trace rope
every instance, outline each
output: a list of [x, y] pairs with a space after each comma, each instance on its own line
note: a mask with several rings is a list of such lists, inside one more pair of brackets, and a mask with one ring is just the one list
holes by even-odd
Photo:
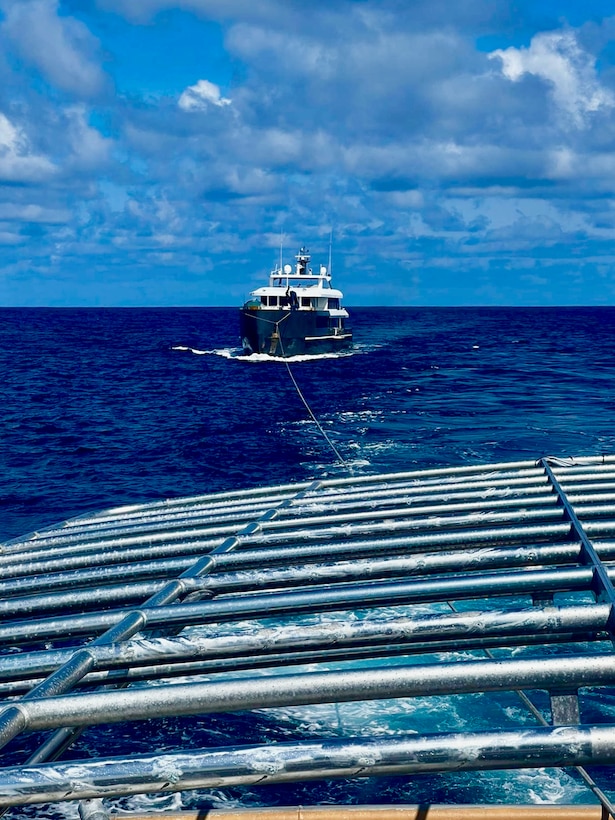
[[279, 325], [284, 321], [290, 317], [291, 313], [289, 312], [277, 321], [269, 320], [259, 316], [260, 320], [269, 323], [275, 326], [275, 331], [278, 335], [278, 340], [286, 368], [297, 393], [307, 410], [310, 417], [335, 455], [339, 463], [352, 475], [352, 470], [333, 443], [316, 417], [300, 388], [285, 357], [285, 353], [281, 335], [279, 332]]
[[[290, 378], [300, 398], [307, 410], [311, 418], [343, 467], [351, 472], [350, 468], [348, 464], [337, 449], [316, 417], [301, 390], [293, 374], [289, 364], [285, 357], [285, 353], [282, 341], [281, 334], [278, 339], [286, 367]], [[277, 332], [279, 322], [275, 322]]]

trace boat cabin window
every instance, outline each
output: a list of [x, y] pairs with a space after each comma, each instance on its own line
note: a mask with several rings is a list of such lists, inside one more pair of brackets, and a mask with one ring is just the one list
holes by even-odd
[[331, 309], [339, 309], [340, 305], [340, 302], [338, 298], [329, 298], [328, 301], [328, 308]]
[[311, 305], [311, 299], [308, 297], [301, 297], [301, 306], [304, 307], [310, 307]]
[[278, 302], [278, 298], [275, 296], [266, 296], [266, 295], [261, 297], [261, 301], [263, 305], [272, 307], [277, 306]]

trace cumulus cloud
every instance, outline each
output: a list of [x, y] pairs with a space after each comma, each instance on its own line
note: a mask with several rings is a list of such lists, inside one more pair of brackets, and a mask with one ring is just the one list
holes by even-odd
[[24, 135], [14, 126], [4, 114], [0, 114], [0, 151], [5, 155], [8, 153], [16, 154], [24, 149], [26, 142]]
[[186, 111], [192, 111], [205, 110], [210, 106], [223, 107], [231, 104], [231, 100], [221, 96], [220, 89], [217, 85], [207, 80], [203, 79], [185, 89], [179, 98], [178, 103], [179, 107]]
[[87, 122], [88, 113], [83, 105], [69, 107], [65, 113], [68, 125], [67, 135], [68, 139], [68, 146], [71, 150], [70, 165], [82, 168], [100, 168], [108, 161], [113, 140], [106, 138], [95, 128]]
[[0, 7], [6, 16], [1, 30], [11, 41], [23, 60], [38, 69], [47, 81], [59, 89], [80, 96], [90, 97], [100, 92], [104, 86], [105, 77], [95, 57], [99, 43], [83, 23], [69, 16], [58, 16], [58, 0], [21, 0], [17, 2], [2, 0]]
[[[247, 271], [272, 261], [257, 256], [284, 223], [294, 240], [313, 243], [331, 223], [340, 242], [340, 273], [360, 256], [364, 278], [386, 266], [392, 282], [405, 280], [394, 265], [423, 270], [438, 264], [474, 276], [478, 265], [500, 272], [555, 247], [566, 261], [583, 251], [575, 236], [595, 236], [597, 224], [612, 243], [615, 227], [609, 196], [615, 186], [615, 161], [611, 150], [615, 106], [607, 86], [615, 77], [607, 23], [594, 22], [579, 29], [546, 30], [522, 2], [516, 22], [535, 35], [526, 48], [501, 49], [488, 55], [475, 46], [482, 35], [510, 36], [510, 3], [494, 0], [487, 15], [484, 0], [452, 5], [446, 0], [313, 0], [303, 4], [281, 0], [97, 0], [0, 0], [0, 113], [0, 178], [22, 183], [3, 187], [8, 207], [0, 209], [0, 231], [35, 237], [42, 256], [60, 244], [79, 271], [85, 258], [99, 259], [100, 281], [121, 271], [148, 270], [154, 292], [158, 267], [175, 265], [182, 280], [221, 264], [220, 293], [201, 287], [192, 292], [195, 300], [228, 300], [232, 292], [243, 296]], [[105, 87], [102, 54], [109, 57], [120, 94], [95, 96]], [[579, 213], [593, 201], [591, 222], [567, 223], [564, 214]], [[533, 227], [517, 221], [520, 202]], [[594, 56], [601, 51], [603, 74], [599, 74]], [[519, 255], [515, 243], [522, 232], [524, 245]]]
[[579, 128], [585, 123], [587, 115], [600, 109], [611, 108], [615, 105], [613, 94], [601, 85], [597, 75], [594, 57], [581, 48], [572, 29], [540, 33], [533, 37], [529, 47], [500, 49], [491, 52], [490, 58], [501, 60], [503, 75], [515, 83], [527, 74], [533, 75], [549, 83], [555, 104]]
[[0, 112], [0, 180], [23, 183], [47, 179], [55, 170], [53, 165], [46, 157], [38, 155], [31, 151], [27, 137], [23, 130], [14, 125], [4, 114]]

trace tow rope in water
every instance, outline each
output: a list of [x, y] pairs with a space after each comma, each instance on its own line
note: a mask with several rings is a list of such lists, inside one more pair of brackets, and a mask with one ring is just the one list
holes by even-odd
[[292, 372], [290, 365], [286, 359], [281, 335], [278, 329], [279, 322], [275, 322], [276, 330], [278, 334], [278, 339], [288, 374], [294, 386], [296, 391], [307, 410], [309, 415], [315, 424], [327, 443], [331, 448], [340, 463], [350, 474], [351, 470], [349, 465], [337, 449], [316, 417], [299, 386]]

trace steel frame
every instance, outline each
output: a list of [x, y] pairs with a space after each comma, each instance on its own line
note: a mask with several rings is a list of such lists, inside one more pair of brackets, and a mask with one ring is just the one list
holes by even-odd
[[[607, 765], [615, 763], [615, 725], [584, 724], [584, 691], [614, 685], [615, 456], [564, 460], [546, 459], [327, 480], [121, 507], [82, 517], [8, 543], [0, 548], [0, 691], [6, 702], [0, 710], [0, 744], [9, 753], [23, 732], [51, 732], [29, 759], [0, 769], [0, 808], [52, 801], [316, 778], [520, 767]], [[84, 727], [175, 715], [197, 715], [347, 701], [448, 696], [542, 688], [550, 696], [551, 712], [533, 708], [529, 722], [489, 730], [379, 738], [341, 736], [249, 748], [169, 749], [155, 755], [63, 762], [60, 757]], [[584, 780], [609, 812], [614, 807], [583, 769]], [[254, 623], [250, 632], [235, 626], [248, 618]]]

